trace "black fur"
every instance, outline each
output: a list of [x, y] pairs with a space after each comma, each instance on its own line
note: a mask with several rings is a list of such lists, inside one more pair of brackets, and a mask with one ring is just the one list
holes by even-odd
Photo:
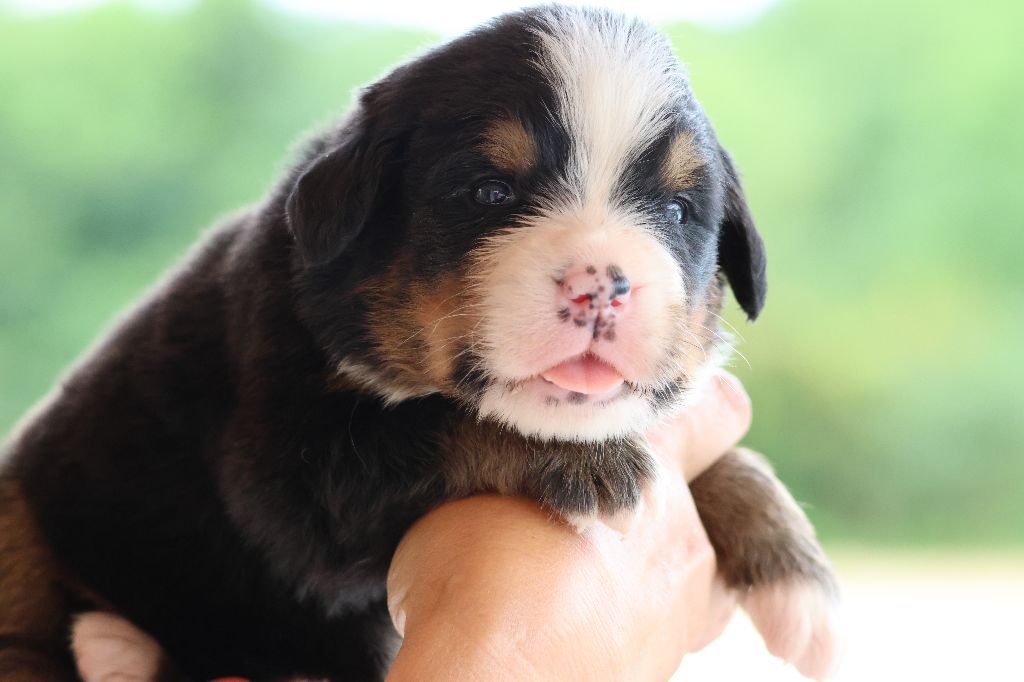
[[[468, 352], [453, 371], [456, 393], [442, 392], [385, 407], [379, 398], [337, 379], [336, 365], [347, 358], [378, 370], [381, 382], [405, 381], [374, 346], [369, 329], [373, 308], [359, 286], [399, 262], [411, 281], [428, 281], [458, 267], [484, 234], [534, 210], [531, 198], [553, 192], [571, 142], [546, 114], [555, 99], [531, 64], [537, 48], [531, 12], [509, 16], [401, 67], [365, 91], [357, 108], [339, 127], [316, 139], [296, 168], [262, 204], [237, 216], [212, 233], [182, 268], [144, 300], [63, 381], [43, 411], [12, 441], [2, 477], [17, 481], [50, 549], [78, 583], [158, 639], [181, 674], [196, 681], [237, 674], [258, 681], [300, 676], [344, 680], [380, 680], [396, 643], [384, 603], [384, 578], [393, 549], [411, 522], [444, 499], [486, 489], [531, 495], [567, 515], [633, 507], [652, 469], [645, 450], [629, 439], [593, 448], [526, 439], [490, 424], [478, 424], [471, 406], [487, 383]], [[706, 289], [714, 276], [719, 223], [722, 266], [748, 315], [756, 317], [764, 298], [764, 256], [727, 156], [718, 157], [709, 128], [687, 91], [680, 93], [681, 120], [708, 158], [704, 173], [688, 194], [698, 219], [686, 235], [665, 233], [685, 275]], [[500, 172], [474, 146], [489, 122], [512, 113], [538, 142], [536, 169], [519, 178]], [[620, 191], [646, 200], [653, 216], [674, 191], [654, 179], [669, 137], [648, 151]], [[482, 208], [471, 201], [473, 184], [496, 176], [512, 184], [521, 200], [513, 206]], [[652, 398], [668, 404], [686, 388], [672, 384]], [[471, 461], [482, 443], [495, 465]]]

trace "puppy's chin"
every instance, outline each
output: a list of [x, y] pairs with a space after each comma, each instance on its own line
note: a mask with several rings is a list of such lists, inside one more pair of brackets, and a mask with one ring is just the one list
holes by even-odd
[[629, 436], [642, 431], [653, 424], [657, 417], [648, 400], [625, 386], [620, 386], [607, 394], [587, 395], [560, 390], [539, 378], [518, 384], [492, 384], [482, 394], [478, 407], [480, 418], [492, 419], [513, 428], [525, 436], [543, 439], [579, 442], [597, 442]]

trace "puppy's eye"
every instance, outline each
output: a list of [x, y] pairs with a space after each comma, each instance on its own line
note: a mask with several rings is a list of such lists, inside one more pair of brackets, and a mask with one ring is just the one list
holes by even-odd
[[507, 205], [515, 201], [515, 195], [512, 189], [507, 183], [497, 180], [489, 180], [478, 185], [475, 189], [474, 198], [476, 202], [485, 205]]
[[680, 199], [676, 199], [669, 202], [665, 205], [665, 213], [667, 218], [670, 223], [678, 224], [682, 225], [687, 223], [691, 213], [689, 204], [686, 200]]

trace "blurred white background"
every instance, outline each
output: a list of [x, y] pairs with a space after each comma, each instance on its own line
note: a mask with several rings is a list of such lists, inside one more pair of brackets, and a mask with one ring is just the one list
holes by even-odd
[[[846, 631], [845, 654], [834, 679], [839, 682], [1016, 682], [1024, 679], [1024, 668], [1020, 661], [1020, 630], [1024, 615], [1024, 560], [1008, 555], [983, 555], [952, 557], [944, 553], [917, 552], [880, 557], [876, 551], [863, 554], [846, 551], [833, 557], [840, 574], [843, 592], [843, 615]], [[702, 651], [687, 658], [672, 682], [798, 682], [805, 678], [769, 655], [750, 621], [740, 611], [721, 638]]]

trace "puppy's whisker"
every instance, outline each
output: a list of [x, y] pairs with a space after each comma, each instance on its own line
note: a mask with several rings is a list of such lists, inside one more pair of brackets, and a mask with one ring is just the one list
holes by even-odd
[[452, 361], [455, 361], [462, 357], [462, 356], [475, 350], [479, 345], [478, 343], [474, 343], [452, 356]]
[[485, 379], [490, 379], [489, 374], [483, 362], [478, 360], [471, 367], [471, 371], [466, 373], [460, 381], [456, 384], [455, 389], [457, 391], [461, 389], [463, 384], [470, 376], [478, 371], [482, 372]]
[[742, 334], [726, 319], [720, 314], [710, 310], [707, 311], [716, 318], [719, 322], [727, 327], [729, 332], [737, 338], [741, 342], [745, 342], [746, 340]]
[[682, 331], [694, 340], [690, 341], [684, 338], [680, 340], [698, 349], [702, 352], [704, 361], [706, 363], [708, 362], [708, 358], [706, 350], [703, 344], [701, 343], [699, 338], [694, 333], [687, 329], [682, 329]]
[[[424, 354], [424, 360], [429, 359], [435, 355], [461, 340], [473, 336], [475, 332], [471, 331], [468, 333], [447, 339], [446, 342]], [[476, 341], [468, 347], [472, 348], [478, 345], [479, 341]], [[459, 354], [454, 355], [452, 358], [453, 360], [466, 351], [462, 350]]]
[[453, 299], [463, 294], [464, 292], [463, 290], [459, 290], [442, 300], [437, 303], [432, 310], [432, 312], [440, 309], [444, 304]]
[[442, 322], [451, 319], [462, 317], [473, 317], [476, 313], [461, 312], [464, 308], [449, 314], [436, 320], [433, 324], [431, 330], [431, 334], [435, 333]]
[[[468, 305], [458, 308], [450, 314], [433, 321], [430, 332], [431, 335], [435, 333], [441, 322], [458, 317], [469, 317], [473, 315], [472, 313], [463, 313], [462, 311], [469, 307]], [[402, 348], [410, 341], [417, 336], [425, 331], [427, 327], [425, 326], [417, 329], [410, 335], [396, 345], [396, 349]]]
[[730, 353], [734, 354], [742, 359], [749, 369], [753, 368], [748, 358], [740, 351], [728, 340], [717, 331], [702, 325], [698, 325], [707, 331], [713, 334], [716, 339], [730, 351]]
[[426, 329], [422, 327], [417, 329], [410, 335], [402, 341], [396, 345], [396, 349], [400, 349], [404, 347], [407, 343], [420, 334]]

